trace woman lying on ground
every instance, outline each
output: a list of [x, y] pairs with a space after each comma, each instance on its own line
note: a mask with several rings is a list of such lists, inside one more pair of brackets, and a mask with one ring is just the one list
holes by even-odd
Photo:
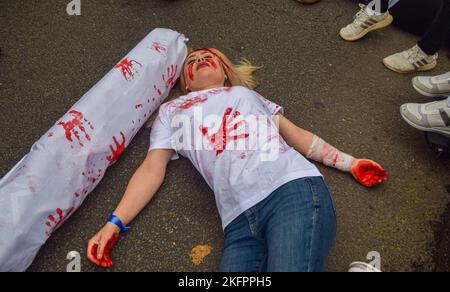
[[386, 181], [387, 173], [380, 165], [370, 160], [355, 158], [338, 150], [317, 136], [296, 126], [283, 115], [283, 108], [267, 100], [251, 89], [255, 87], [252, 74], [256, 69], [246, 61], [235, 67], [222, 53], [215, 49], [200, 49], [190, 53], [185, 61], [180, 82], [185, 95], [164, 104], [160, 107], [159, 114], [152, 128], [148, 155], [131, 179], [121, 202], [107, 223], [90, 241], [88, 247], [88, 258], [99, 266], [108, 267], [113, 264], [109, 254], [119, 238], [119, 232], [127, 230], [127, 226], [149, 202], [162, 184], [168, 163], [180, 154], [190, 160], [214, 192], [225, 235], [225, 243], [219, 271], [323, 271], [335, 235], [336, 223], [335, 205], [329, 190], [320, 172], [306, 157], [351, 174], [365, 186], [371, 187]]

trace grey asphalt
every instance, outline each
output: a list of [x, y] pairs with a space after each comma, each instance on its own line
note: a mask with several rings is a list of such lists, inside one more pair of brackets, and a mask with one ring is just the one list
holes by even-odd
[[[327, 267], [327, 271], [346, 271], [351, 261], [365, 261], [368, 251], [380, 252], [382, 269], [386, 271], [433, 271], [436, 267], [436, 243], [434, 228], [449, 202], [450, 160], [438, 159], [435, 152], [428, 148], [421, 133], [408, 126], [399, 115], [399, 105], [408, 102], [429, 102], [411, 88], [411, 75], [399, 75], [384, 68], [381, 61], [384, 56], [412, 47], [418, 38], [392, 27], [369, 35], [357, 43], [346, 43], [338, 37], [338, 30], [350, 21], [358, 8], [352, 0], [325, 0], [311, 7], [304, 7], [292, 0], [224, 0], [218, 1], [196, 0], [129, 0], [82, 0], [82, 16], [68, 16], [65, 9], [70, 0], [0, 0], [0, 110], [1, 114], [0, 175], [5, 175], [29, 150], [32, 145], [90, 88], [148, 33], [156, 27], [167, 27], [187, 34], [192, 47], [218, 47], [234, 60], [244, 57], [263, 67], [256, 75], [260, 93], [285, 107], [286, 116], [297, 124], [318, 134], [331, 143], [356, 156], [374, 159], [390, 171], [390, 180], [385, 186], [370, 190], [359, 185], [348, 175], [320, 166], [335, 197], [338, 211], [338, 234]], [[185, 158], [170, 164], [165, 182], [153, 201], [132, 224], [133, 230], [121, 238], [113, 254], [115, 265], [110, 271], [215, 271], [220, 260], [223, 238], [212, 192]], [[103, 271], [87, 262], [85, 249], [88, 239], [97, 232], [120, 199], [132, 175], [146, 156], [149, 140], [149, 129], [142, 128], [118, 163], [111, 167], [100, 184], [68, 222], [53, 235], [39, 253], [29, 271], [66, 271], [68, 251], [77, 251], [82, 253], [82, 271]], [[201, 266], [194, 266], [189, 259], [190, 249], [199, 244], [209, 244], [214, 249]], [[449, 71], [450, 61], [443, 50], [435, 74]]]

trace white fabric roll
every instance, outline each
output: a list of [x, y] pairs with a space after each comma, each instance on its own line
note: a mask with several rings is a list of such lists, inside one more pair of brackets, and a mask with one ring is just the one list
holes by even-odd
[[179, 76], [187, 51], [185, 36], [172, 30], [159, 28], [154, 30], [147, 36], [101, 80], [91, 89], [44, 135], [31, 147], [31, 151], [16, 164], [0, 181], [0, 271], [24, 271], [29, 267], [40, 248], [54, 231], [64, 223], [82, 203], [85, 198], [99, 183], [108, 167], [114, 164], [146, 121], [165, 99]]

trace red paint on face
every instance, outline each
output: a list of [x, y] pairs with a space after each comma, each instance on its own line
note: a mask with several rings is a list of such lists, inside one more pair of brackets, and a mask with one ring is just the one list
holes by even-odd
[[362, 184], [367, 187], [372, 187], [387, 181], [388, 177], [388, 173], [380, 166], [369, 161], [361, 161], [354, 167], [353, 167], [352, 171], [358, 181]]
[[84, 118], [82, 113], [74, 110], [72, 110], [68, 113], [73, 117], [74, 117], [71, 121], [65, 122], [61, 122], [57, 123], [64, 128], [66, 137], [70, 142], [73, 142], [72, 138], [72, 134], [74, 135], [79, 142], [80, 146], [83, 147], [83, 143], [81, 143], [79, 133], [76, 129], [77, 127], [84, 133], [87, 140], [90, 141], [90, 137], [87, 133], [85, 127], [83, 126], [83, 122], [87, 122], [91, 129], [94, 129], [90, 122], [88, 121]]
[[200, 126], [200, 130], [202, 134], [213, 146], [216, 151], [216, 156], [220, 155], [226, 148], [229, 141], [236, 141], [240, 139], [245, 139], [249, 137], [248, 133], [236, 135], [229, 134], [237, 129], [246, 122], [243, 120], [236, 122], [237, 117], [240, 115], [240, 112], [236, 111], [230, 120], [229, 117], [233, 109], [231, 108], [227, 108], [224, 114], [221, 125], [217, 133], [210, 136], [206, 127]]
[[216, 61], [212, 58], [206, 58], [206, 62], [207, 62], [215, 69], [219, 68], [218, 67], [218, 65]]
[[[228, 65], [223, 61], [221, 57], [217, 55], [211, 50], [207, 48], [204, 48], [196, 50], [190, 54], [201, 51], [206, 51], [208, 52], [217, 58], [228, 68]], [[205, 62], [206, 62], [210, 65], [215, 69], [217, 69], [219, 66], [218, 62], [214, 59], [210, 57], [206, 58], [205, 57]], [[189, 79], [192, 81], [194, 81], [193, 67], [196, 62], [195, 61], [188, 65], [188, 71]], [[198, 71], [198, 67], [197, 65], [197, 69]]]
[[141, 67], [143, 67], [142, 64], [134, 60], [130, 60], [127, 56], [127, 58], [123, 59], [120, 63], [115, 66], [115, 69], [119, 69], [121, 72], [123, 76], [127, 81], [134, 78], [135, 71], [134, 68], [135, 63]]
[[124, 132], [120, 132], [120, 133], [122, 137], [122, 143], [119, 144], [116, 137], [114, 135], [113, 139], [116, 147], [116, 149], [113, 148], [113, 145], [110, 145], [110, 148], [112, 155], [106, 157], [109, 162], [109, 165], [113, 165], [120, 157], [123, 153], [125, 149], [126, 139], [124, 134], [122, 133]]
[[98, 246], [98, 244], [94, 244], [92, 247], [90, 252], [92, 257], [95, 259], [95, 264], [102, 267], [110, 267], [114, 264], [111, 258], [111, 253], [116, 244], [119, 239], [119, 234], [114, 234], [108, 241], [104, 249], [103, 256], [100, 260], [97, 256]]
[[48, 137], [51, 137], [55, 134], [53, 132], [49, 132], [48, 135]]
[[194, 81], [193, 67], [194, 63], [190, 64], [188, 67], [189, 79], [192, 81]]

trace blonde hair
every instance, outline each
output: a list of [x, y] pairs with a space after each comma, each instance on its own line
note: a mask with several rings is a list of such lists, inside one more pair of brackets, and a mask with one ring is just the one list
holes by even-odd
[[[194, 50], [190, 48], [188, 56], [194, 52], [204, 50], [208, 51], [220, 59], [221, 63], [226, 76], [225, 85], [230, 87], [235, 86], [242, 86], [246, 87], [250, 89], [255, 89], [257, 86], [256, 82], [253, 76], [253, 73], [262, 67], [255, 66], [251, 64], [249, 60], [242, 58], [240, 62], [236, 65], [231, 62], [222, 52], [214, 48], [205, 48]], [[184, 70], [186, 63], [184, 63], [181, 70], [181, 75], [179, 81], [180, 89], [183, 94], [187, 94], [189, 92], [186, 88], [186, 82], [184, 74]], [[146, 124], [146, 128], [150, 128], [156, 118], [158, 113], [156, 110], [149, 119]], [[172, 94], [170, 98], [165, 101], [173, 100], [177, 95]]]

